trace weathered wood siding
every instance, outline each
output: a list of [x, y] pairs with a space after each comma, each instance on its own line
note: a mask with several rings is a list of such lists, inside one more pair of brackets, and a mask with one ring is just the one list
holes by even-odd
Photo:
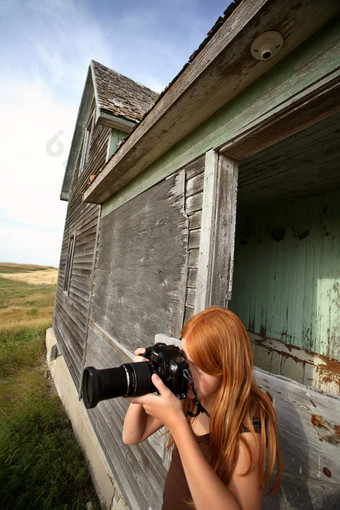
[[[117, 482], [126, 502], [131, 509], [149, 510], [150, 506], [154, 510], [159, 510], [162, 498], [163, 485], [166, 472], [161, 459], [147, 441], [135, 446], [125, 446], [121, 440], [124, 419], [128, 405], [127, 401], [122, 397], [101, 402], [93, 409], [88, 410], [89, 417]], [[86, 364], [101, 368], [120, 365], [132, 361], [129, 357], [117, 348], [111, 338], [91, 321], [89, 332], [87, 348], [87, 357]], [[140, 300], [143, 297], [135, 295]]]
[[340, 443], [339, 432], [339, 411], [340, 401], [339, 397], [331, 397], [284, 378], [272, 375], [260, 370], [254, 369], [255, 380], [262, 390], [271, 396], [277, 417], [278, 435], [283, 465], [281, 482], [278, 490], [273, 496], [265, 497], [263, 503], [263, 509], [288, 510], [294, 510], [298, 508], [323, 510], [324, 509], [335, 510], [339, 508], [340, 495], [339, 486], [340, 478], [338, 456], [338, 451]]
[[[340, 360], [340, 307], [339, 294], [340, 272], [340, 190], [294, 201], [239, 211], [237, 222], [234, 282], [232, 300], [230, 306], [241, 318], [249, 331], [255, 333], [264, 340], [268, 338], [279, 340], [289, 345], [336, 360]], [[270, 370], [268, 365], [262, 368]]]
[[[201, 218], [204, 164], [204, 156], [137, 196], [102, 217], [93, 289], [93, 300], [87, 340], [85, 365], [100, 368], [114, 367], [130, 361], [135, 349], [143, 345], [153, 345], [156, 334], [162, 333], [172, 337], [179, 337], [183, 323], [194, 311]], [[161, 506], [163, 486], [166, 470], [162, 453], [148, 441], [133, 447], [123, 445], [121, 436], [127, 403], [122, 397], [101, 403], [95, 408], [89, 411], [89, 415], [120, 489], [130, 508], [145, 510], [157, 510]]]
[[187, 270], [188, 225], [184, 210], [185, 174], [181, 171], [138, 196], [106, 216], [101, 220], [101, 238], [95, 282], [93, 312], [93, 320], [108, 333], [119, 341], [132, 352], [139, 346], [152, 344], [155, 334], [163, 331], [171, 336], [179, 335], [183, 320]]
[[[59, 268], [59, 272], [53, 321], [53, 329], [76, 386], [79, 387], [80, 382], [87, 331], [87, 325], [91, 298], [93, 265], [95, 253], [100, 213], [100, 206], [84, 203], [81, 196], [88, 185], [89, 177], [105, 163], [106, 150], [109, 133], [109, 128], [97, 125], [94, 130], [91, 140], [91, 145], [89, 149], [89, 156], [83, 172], [78, 173], [79, 163], [74, 176], [68, 204]], [[75, 244], [69, 290], [64, 292], [64, 284], [69, 238], [75, 233]]]
[[192, 316], [194, 316], [196, 295], [199, 254], [200, 241], [201, 237], [202, 213], [203, 190], [204, 182], [205, 158], [202, 157], [186, 166], [185, 170], [186, 174], [186, 213], [188, 217], [189, 227], [188, 265], [188, 273], [185, 306], [185, 312], [183, 324]]

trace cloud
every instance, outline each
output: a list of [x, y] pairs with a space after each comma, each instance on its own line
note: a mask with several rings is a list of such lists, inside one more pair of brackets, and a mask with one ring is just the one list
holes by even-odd
[[0, 109], [1, 113], [0, 136], [0, 227], [3, 235], [0, 247], [0, 260], [53, 264], [58, 264], [61, 238], [67, 204], [59, 200], [66, 162], [89, 63], [93, 59], [159, 92], [172, 80], [210, 28], [204, 9], [212, 11], [213, 23], [226, 6], [224, 0], [214, 0], [208, 3], [203, 0], [132, 0], [125, 2], [114, 0], [43, 0], [0, 0], [0, 43], [2, 51], [2, 62], [0, 70]]
[[65, 168], [64, 164], [66, 160], [72, 135], [76, 110], [55, 99], [44, 85], [38, 82], [32, 83], [22, 81], [18, 84], [12, 85], [10, 91], [3, 91], [9, 83], [2, 83], [0, 87], [0, 98], [6, 97], [6, 101], [0, 100], [0, 106], [2, 114], [2, 122], [0, 126], [0, 135], [1, 145], [5, 139], [7, 143], [1, 147], [0, 156], [0, 166], [2, 185], [0, 191], [0, 207], [5, 210], [9, 219], [19, 221], [23, 218], [26, 223], [54, 226], [59, 225], [63, 216], [63, 212], [58, 200]]
[[0, 171], [1, 175], [0, 202], [1, 217], [0, 226], [3, 239], [0, 243], [0, 259], [10, 261], [24, 261], [57, 265], [59, 260], [60, 242], [67, 205], [59, 200], [59, 196], [64, 173], [64, 166], [67, 156], [74, 125], [75, 110], [53, 98], [48, 89], [40, 82], [28, 83], [23, 80], [7, 89], [10, 84], [1, 82], [0, 91], [0, 106], [2, 114], [2, 121], [0, 125]]

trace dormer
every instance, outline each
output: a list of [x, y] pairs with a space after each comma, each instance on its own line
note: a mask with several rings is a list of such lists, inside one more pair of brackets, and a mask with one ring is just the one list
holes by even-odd
[[[80, 105], [61, 192], [60, 198], [67, 201], [75, 175], [80, 175], [86, 168], [91, 150], [91, 144], [94, 131], [99, 125], [108, 127], [107, 144], [99, 149], [105, 152], [105, 163], [109, 160], [118, 149], [128, 135], [140, 121], [158, 97], [157, 93], [110, 69], [93, 60], [90, 64]], [[97, 173], [101, 168], [96, 168]]]

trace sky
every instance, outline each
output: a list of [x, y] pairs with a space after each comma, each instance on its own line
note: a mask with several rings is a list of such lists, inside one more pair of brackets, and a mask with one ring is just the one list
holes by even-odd
[[58, 267], [67, 203], [59, 199], [67, 159], [89, 64], [92, 59], [160, 93], [182, 68], [230, 3], [228, 0], [0, 0], [0, 262], [31, 263]]

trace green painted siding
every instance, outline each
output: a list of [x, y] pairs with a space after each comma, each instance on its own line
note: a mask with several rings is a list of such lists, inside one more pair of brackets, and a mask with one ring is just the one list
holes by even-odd
[[339, 360], [340, 327], [340, 190], [329, 193], [285, 203], [238, 212], [237, 218], [234, 279], [232, 300], [229, 307], [238, 314], [245, 324], [248, 330], [266, 338], [274, 338], [309, 351]]

